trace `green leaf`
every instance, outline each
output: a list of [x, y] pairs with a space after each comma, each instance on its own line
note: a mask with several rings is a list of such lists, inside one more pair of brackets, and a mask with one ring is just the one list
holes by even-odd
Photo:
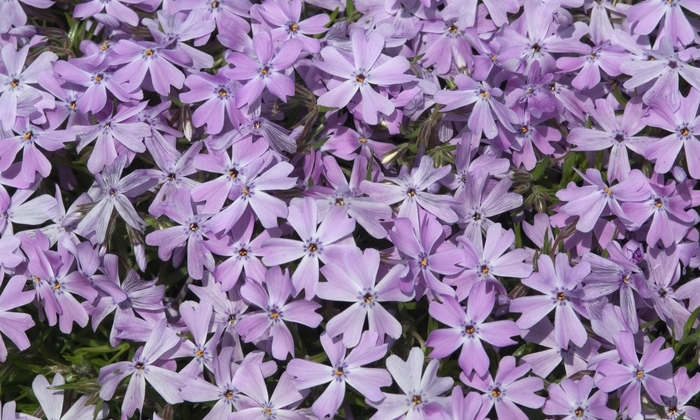
[[626, 99], [619, 89], [619, 86], [616, 82], [613, 87], [613, 95], [620, 104], [624, 107], [628, 103], [628, 99]]
[[689, 335], [693, 325], [695, 321], [700, 313], [700, 307], [699, 307], [694, 310], [684, 326], [683, 333], [683, 338], [687, 337]]
[[321, 106], [322, 105], [319, 105], [317, 106], [319, 114], [320, 113], [323, 113], [331, 111], [338, 109], [337, 108]]
[[346, 18], [350, 21], [355, 13], [356, 9], [355, 8], [354, 1], [352, 0], [346, 0], [346, 5], [345, 14]]
[[549, 164], [549, 158], [545, 157], [542, 161], [538, 163], [536, 167], [531, 171], [531, 175], [533, 179], [533, 180], [537, 180], [541, 178], [547, 168]]

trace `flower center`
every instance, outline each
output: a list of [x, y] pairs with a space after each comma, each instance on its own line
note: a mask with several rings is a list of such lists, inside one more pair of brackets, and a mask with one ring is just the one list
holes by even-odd
[[612, 191], [609, 187], [605, 187], [604, 190], [605, 194], [610, 195], [612, 195], [613, 192]]
[[344, 206], [345, 204], [344, 199], [340, 198], [337, 198], [335, 201], [335, 205], [338, 206]]
[[221, 98], [223, 98], [227, 97], [228, 94], [226, 90], [222, 88], [222, 89], [219, 90], [218, 93]]
[[138, 362], [137, 364], [136, 362], [135, 368], [138, 370], [143, 371], [145, 367], [144, 363], [140, 362]]
[[541, 46], [537, 43], [535, 43], [532, 47], [532, 53], [539, 53], [541, 50]]
[[26, 132], [23, 137], [23, 141], [29, 141], [33, 136], [33, 132], [30, 130]]
[[644, 375], [644, 371], [640, 369], [636, 372], [636, 376], [638, 379], [642, 379]]
[[465, 333], [471, 335], [475, 332], [475, 327], [472, 325], [467, 325], [465, 328]]
[[619, 133], [615, 135], [614, 139], [618, 142], [623, 142], [625, 138], [623, 134]]
[[196, 232], [199, 228], [199, 227], [197, 223], [192, 223], [189, 225], [189, 229], [194, 232], [195, 230]]
[[256, 130], [260, 129], [261, 125], [260, 121], [255, 121], [252, 126]]
[[230, 314], [232, 315], [229, 315], [227, 322], [228, 325], [234, 325], [237, 323], [237, 319], [235, 314]]
[[684, 137], [688, 136], [690, 132], [688, 128], [689, 127], [684, 127], [680, 130], [680, 134]]
[[199, 348], [196, 352], [196, 356], [201, 358], [202, 357], [204, 356], [204, 352], [200, 349]]
[[10, 84], [12, 88], [16, 88], [19, 84], [20, 83], [19, 80], [15, 79], [14, 79], [12, 80], [11, 80]]
[[344, 371], [342, 366], [338, 366], [340, 367], [336, 367], [336, 369], [333, 374], [336, 376], [341, 377], [344, 375]]
[[238, 176], [239, 172], [235, 169], [233, 168], [228, 171], [228, 174], [230, 177], [235, 179]]
[[420, 395], [414, 395], [412, 399], [412, 405], [415, 406], [419, 405], [422, 403], [422, 399]]
[[676, 69], [678, 66], [677, 62], [674, 60], [669, 60], [668, 64], [669, 68], [674, 69]]
[[669, 407], [668, 408], [668, 414], [671, 415], [677, 415], [678, 411], [677, 406], [671, 406]]
[[263, 409], [263, 415], [268, 416], [272, 416], [272, 409], [270, 407], [266, 407], [264, 408]]
[[574, 411], [575, 416], [581, 418], [579, 417], [583, 417], [584, 412], [583, 408], [579, 407]]
[[529, 130], [527, 126], [524, 125], [520, 127], [520, 130], [521, 134], [525, 134], [528, 133]]
[[412, 197], [414, 197], [416, 194], [416, 190], [412, 188], [409, 188], [407, 192], [407, 196]]
[[364, 302], [368, 304], [372, 302], [373, 298], [373, 297], [370, 293], [366, 293], [363, 297]]
[[455, 24], [451, 24], [448, 28], [448, 31], [452, 34], [456, 34], [459, 30], [459, 29]]
[[169, 173], [167, 177], [169, 181], [174, 181], [176, 178], [176, 174], [174, 173]]
[[151, 48], [149, 48], [144, 51], [144, 53], [145, 55], [150, 57], [151, 56], [155, 53], [154, 52]]
[[71, 101], [69, 104], [70, 108], [73, 110], [77, 109], [76, 108], [76, 101]]
[[53, 287], [54, 290], [59, 290], [61, 288], [61, 284], [57, 282]]
[[243, 248], [238, 251], [239, 256], [244, 257], [246, 257], [248, 252], [245, 248]]
[[364, 83], [366, 76], [363, 74], [357, 74], [355, 78], [357, 83]]
[[474, 221], [478, 221], [482, 218], [481, 217], [480, 213], [477, 212], [473, 214], [472, 218]]
[[482, 265], [480, 268], [481, 273], [485, 275], [488, 274], [489, 274], [490, 270], [488, 266], [486, 265]]
[[499, 388], [495, 388], [491, 391], [491, 395], [495, 398], [498, 398], [501, 394], [501, 390]]
[[270, 311], [270, 316], [269, 314], [270, 319], [271, 319], [275, 320], [279, 318], [279, 313], [278, 311], [273, 309], [273, 310]]
[[250, 193], [249, 189], [245, 188], [241, 190], [241, 194], [245, 195], [249, 195]]
[[296, 33], [299, 28], [299, 25], [297, 23], [293, 23], [288, 26], [289, 31], [293, 33]]
[[270, 70], [268, 66], [265, 66], [260, 69], [261, 76], [262, 75], [264, 76], [269, 74]]
[[660, 198], [656, 198], [655, 200], [654, 198], [654, 205], [659, 208], [663, 206], [662, 200]]
[[309, 243], [307, 250], [310, 252], [316, 252], [318, 249], [318, 245], [315, 243], [311, 243], [310, 245]]
[[490, 95], [487, 91], [483, 90], [480, 93], [480, 94], [483, 98], [487, 99], [491, 96]]
[[100, 73], [98, 73], [93, 77], [93, 81], [96, 83], [100, 83], [104, 78], [104, 75]]
[[421, 266], [425, 267], [426, 266], [428, 265], [428, 259], [425, 257], [423, 257], [420, 262]]
[[559, 301], [563, 301], [567, 299], [566, 294], [565, 296], [564, 292], [558, 292], [557, 295], [557, 300]]
[[234, 394], [233, 390], [227, 390], [224, 395], [226, 398], [230, 400], [233, 399]]
[[219, 2], [217, 1], [212, 1], [210, 4], [213, 9], [215, 9], [219, 7]]
[[626, 284], [629, 284], [629, 282], [631, 275], [630, 273], [629, 273], [622, 277], [622, 282]]
[[667, 291], [665, 289], [661, 289], [658, 291], [658, 295], [663, 298], [667, 295]]
[[363, 144], [365, 144], [367, 141], [368, 140], [364, 137], [360, 137], [359, 142]]

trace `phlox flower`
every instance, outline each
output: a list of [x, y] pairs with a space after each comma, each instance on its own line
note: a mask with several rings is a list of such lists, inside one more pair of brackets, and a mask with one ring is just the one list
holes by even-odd
[[328, 15], [321, 13], [310, 16], [307, 19], [301, 20], [301, 16], [303, 0], [294, 0], [287, 2], [280, 2], [268, 0], [263, 2], [258, 10], [259, 15], [270, 25], [273, 40], [282, 40], [297, 39], [302, 42], [304, 50], [314, 54], [320, 53], [320, 41], [308, 35], [313, 35], [320, 34], [327, 31], [326, 26], [330, 20]]
[[321, 335], [320, 339], [324, 350], [328, 356], [331, 366], [321, 364], [302, 359], [294, 359], [289, 362], [286, 372], [294, 377], [291, 381], [297, 389], [301, 390], [327, 383], [330, 383], [324, 391], [313, 403], [312, 409], [317, 418], [334, 417], [340, 407], [345, 394], [346, 383], [355, 389], [369, 401], [379, 402], [385, 397], [379, 387], [389, 387], [392, 382], [390, 374], [384, 369], [362, 367], [365, 365], [381, 359], [387, 351], [387, 344], [377, 345], [377, 333], [366, 331], [362, 335], [358, 345], [346, 355], [346, 349], [339, 338], [334, 340], [326, 333]]
[[167, 320], [163, 318], [156, 322], [145, 346], [139, 348], [131, 361], [117, 362], [101, 368], [98, 380], [101, 384], [100, 397], [106, 401], [111, 400], [118, 385], [126, 376], [131, 376], [121, 408], [126, 416], [131, 417], [136, 410], [142, 411], [145, 396], [145, 389], [146, 381], [170, 404], [184, 402], [178, 393], [183, 384], [178, 373], [160, 366], [162, 364], [161, 357], [166, 358], [178, 345], [181, 340], [172, 329], [167, 327]]
[[369, 323], [369, 330], [377, 335], [379, 340], [383, 340], [385, 335], [397, 340], [402, 332], [402, 325], [379, 303], [384, 302], [404, 302], [412, 299], [414, 295], [404, 294], [398, 287], [399, 279], [408, 271], [404, 265], [395, 265], [377, 282], [378, 275], [386, 270], [380, 270], [380, 253], [372, 248], [367, 248], [363, 253], [358, 249], [346, 252], [341, 261], [330, 263], [321, 268], [321, 272], [328, 282], [316, 284], [315, 290], [318, 297], [330, 301], [351, 302], [351, 306], [332, 318], [326, 325], [326, 332], [331, 339], [343, 334], [343, 345], [348, 348], [354, 348], [359, 342], [367, 318]]
[[590, 271], [590, 265], [585, 262], [581, 262], [574, 267], [569, 265], [569, 257], [565, 254], [556, 254], [556, 268], [549, 255], [540, 255], [537, 261], [538, 270], [529, 277], [522, 280], [523, 284], [540, 292], [545, 295], [521, 297], [513, 300], [510, 305], [510, 311], [523, 314], [517, 321], [519, 327], [525, 329], [529, 328], [555, 309], [555, 339], [558, 346], [563, 349], [568, 348], [570, 340], [579, 347], [583, 346], [588, 338], [583, 325], [575, 312], [586, 314], [585, 309], [580, 299], [584, 296], [580, 283]]
[[241, 123], [243, 118], [235, 103], [237, 93], [240, 88], [240, 83], [225, 76], [222, 68], [214, 75], [204, 72], [189, 75], [183, 83], [189, 90], [180, 94], [180, 100], [189, 104], [205, 101], [202, 105], [198, 106], [192, 114], [192, 123], [196, 128], [207, 124], [206, 131], [210, 134], [219, 134], [225, 126], [232, 125], [237, 126]]
[[[17, 275], [11, 278], [6, 284], [0, 296], [0, 334], [0, 362], [3, 363], [7, 360], [8, 351], [2, 337], [3, 334], [12, 341], [17, 347], [21, 351], [30, 347], [30, 342], [25, 332], [35, 325], [30, 314], [23, 313], [11, 312], [9, 310], [24, 306], [29, 303], [34, 299], [35, 291], [22, 291], [26, 282], [25, 277]], [[0, 273], [4, 275], [3, 270], [0, 268]], [[0, 278], [0, 285], [2, 285], [2, 278]]]
[[274, 358], [280, 360], [285, 360], [288, 354], [294, 355], [294, 342], [290, 331], [285, 322], [299, 323], [315, 329], [320, 323], [323, 317], [314, 311], [322, 305], [308, 300], [289, 301], [292, 290], [292, 284], [287, 272], [282, 273], [280, 267], [276, 266], [269, 269], [265, 276], [264, 283], [265, 287], [256, 281], [251, 279], [246, 280], [240, 291], [241, 297], [251, 304], [262, 310], [248, 313], [238, 323], [238, 332], [245, 337], [245, 342], [251, 342], [260, 338], [265, 334], [270, 338], [269, 347]]
[[607, 407], [606, 404], [608, 397], [606, 393], [598, 391], [589, 397], [590, 393], [595, 385], [592, 377], [586, 375], [577, 381], [567, 378], [563, 379], [560, 384], [553, 384], [548, 388], [549, 397], [543, 408], [544, 414], [564, 416], [562, 420], [590, 419], [613, 420], [617, 418], [615, 411]]
[[620, 331], [614, 343], [621, 360], [622, 364], [618, 364], [610, 360], [603, 360], [598, 367], [596, 384], [603, 392], [611, 392], [621, 387], [625, 387], [620, 400], [620, 411], [625, 410], [630, 417], [642, 412], [641, 393], [642, 386], [654, 402], [663, 405], [662, 396], [672, 397], [675, 393], [675, 388], [671, 380], [671, 370], [669, 364], [673, 358], [674, 352], [672, 348], [660, 349], [665, 341], [663, 337], [658, 337], [646, 348], [641, 359], [638, 358], [633, 335], [627, 331]]
[[[42, 375], [36, 376], [32, 384], [32, 389], [45, 415], [47, 420], [100, 420], [105, 418], [109, 411], [106, 405], [101, 404], [100, 409], [96, 411], [95, 405], [86, 405], [90, 397], [86, 395], [81, 396], [62, 416], [65, 390], [59, 389], [50, 389], [50, 387], [60, 386], [65, 384], [65, 380], [60, 373], [56, 373], [51, 383]], [[4, 412], [3, 420], [7, 419]]]
[[355, 30], [351, 34], [354, 64], [350, 64], [346, 58], [335, 47], [329, 46], [322, 49], [320, 54], [324, 61], [314, 61], [317, 68], [343, 81], [318, 98], [318, 104], [326, 107], [339, 108], [345, 107], [359, 90], [362, 97], [361, 103], [363, 120], [372, 126], [379, 122], [378, 113], [388, 117], [395, 111], [395, 105], [388, 99], [374, 90], [371, 85], [388, 86], [414, 81], [415, 77], [405, 73], [411, 65], [404, 56], [395, 56], [385, 61], [380, 57], [385, 43], [383, 38], [378, 32], [374, 32], [367, 37], [363, 30]]
[[426, 411], [431, 404], [438, 404], [444, 407], [449, 406], [449, 397], [440, 396], [451, 388], [454, 382], [452, 378], [437, 376], [439, 361], [435, 359], [431, 360], [423, 372], [424, 358], [423, 350], [413, 346], [406, 361], [395, 355], [389, 356], [386, 361], [386, 366], [394, 380], [404, 394], [390, 394], [384, 393], [385, 398], [379, 402], [367, 401], [369, 405], [379, 410], [370, 418], [374, 420], [396, 419], [406, 415], [410, 418], [417, 420], [423, 420], [428, 418]]
[[269, 396], [261, 368], [256, 363], [249, 363], [242, 366], [232, 380], [233, 386], [254, 402], [240, 410], [229, 414], [228, 420], [268, 420], [272, 419], [297, 420], [309, 420], [307, 417], [296, 411], [295, 407], [302, 401], [305, 395], [299, 392], [292, 383], [291, 375], [285, 372], [281, 376], [272, 395]]
[[425, 345], [433, 348], [430, 357], [438, 359], [448, 356], [462, 346], [458, 361], [460, 366], [464, 372], [470, 373], [474, 370], [480, 375], [487, 374], [490, 362], [482, 343], [484, 341], [500, 348], [515, 344], [511, 337], [520, 335], [520, 330], [514, 321], [508, 320], [485, 322], [487, 317], [491, 314], [496, 298], [494, 292], [486, 293], [486, 283], [481, 282], [472, 289], [465, 309], [453, 298], [444, 296], [442, 305], [435, 301], [430, 303], [429, 312], [432, 317], [451, 328], [433, 330], [430, 334]]

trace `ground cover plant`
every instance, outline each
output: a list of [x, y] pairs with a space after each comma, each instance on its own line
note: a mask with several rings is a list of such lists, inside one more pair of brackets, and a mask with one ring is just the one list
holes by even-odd
[[700, 139], [699, 0], [161, 0], [3, 0], [0, 7], [0, 419], [394, 420], [647, 419], [700, 420], [700, 282], [699, 207]]

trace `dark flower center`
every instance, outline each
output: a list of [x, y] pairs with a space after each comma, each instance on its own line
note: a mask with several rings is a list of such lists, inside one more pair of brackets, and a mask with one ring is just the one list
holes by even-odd
[[273, 309], [270, 312], [269, 318], [274, 320], [279, 318], [279, 313], [278, 311]]
[[477, 212], [473, 214], [472, 218], [474, 221], [478, 221], [482, 218], [481, 217], [480, 213]]
[[196, 232], [199, 228], [199, 227], [197, 223], [192, 223], [189, 225], [189, 229], [194, 232], [195, 230]]
[[234, 325], [237, 323], [237, 319], [235, 314], [230, 314], [227, 321], [228, 325]]
[[667, 295], [667, 291], [665, 289], [661, 289], [658, 291], [658, 295], [663, 298], [664, 297]]
[[309, 244], [307, 250], [310, 252], [316, 252], [318, 249], [318, 245], [314, 243], [310, 243], [312, 244]]
[[211, 4], [210, 4], [213, 9], [215, 9], [219, 7], [219, 2], [217, 1], [212, 1]]
[[416, 194], [416, 190], [412, 188], [409, 188], [407, 192], [407, 196], [412, 197], [414, 197]]
[[154, 52], [151, 48], [149, 48], [144, 51], [144, 53], [145, 55], [150, 57], [151, 56], [155, 53]]
[[233, 390], [227, 390], [224, 394], [225, 397], [230, 400], [233, 399], [234, 394]]
[[582, 407], [578, 407], [574, 412], [575, 416], [580, 418], [581, 417], [583, 416], [584, 412], [583, 408]]
[[564, 292], [558, 292], [557, 295], [557, 300], [559, 301], [563, 301], [567, 299], [566, 294], [565, 296]]
[[688, 136], [690, 132], [688, 127], [684, 127], [680, 130], [680, 134], [684, 137]]
[[239, 173], [236, 169], [233, 168], [228, 171], [228, 175], [232, 178], [236, 178], [237, 177]]
[[344, 199], [340, 198], [337, 198], [335, 201], [335, 205], [338, 206], [344, 206], [345, 204], [345, 203]]
[[199, 348], [196, 352], [196, 356], [198, 357], [202, 357], [204, 356], [204, 352], [200, 349]]
[[297, 23], [293, 23], [289, 25], [288, 24], [288, 28], [290, 32], [295, 33], [296, 33], [299, 28], [299, 25]]
[[23, 137], [23, 141], [29, 141], [33, 136], [33, 132], [30, 130], [26, 132]]
[[475, 327], [472, 325], [467, 325], [465, 328], [465, 333], [470, 335], [474, 333], [475, 331]]
[[622, 277], [622, 282], [626, 284], [629, 284], [629, 282], [631, 275], [630, 273], [629, 273]]
[[489, 274], [490, 270], [488, 266], [486, 265], [482, 265], [480, 268], [481, 273], [484, 274]]
[[218, 92], [218, 93], [221, 98], [223, 98], [227, 97], [228, 93], [226, 90], [226, 89], [221, 88]]
[[498, 398], [501, 394], [502, 393], [500, 389], [499, 388], [495, 388], [491, 391], [491, 395], [495, 398]]
[[357, 83], [364, 83], [366, 76], [363, 74], [357, 74], [355, 78]]
[[364, 302], [368, 304], [372, 302], [373, 298], [373, 297], [370, 293], [366, 293], [363, 297]]
[[239, 256], [244, 257], [246, 257], [248, 252], [245, 248], [243, 248], [238, 251]]
[[451, 24], [448, 28], [448, 31], [452, 34], [456, 34], [459, 30], [459, 29], [455, 24]]
[[659, 208], [663, 206], [662, 200], [660, 198], [656, 198], [655, 200], [654, 198], [654, 205]]
[[535, 43], [532, 47], [532, 53], [539, 53], [541, 50], [541, 46], [537, 43]]
[[677, 415], [678, 411], [678, 410], [676, 406], [672, 406], [668, 407], [668, 414], [671, 415]]
[[256, 130], [260, 129], [261, 125], [260, 121], [255, 121], [252, 126]]
[[269, 74], [270, 70], [268, 66], [265, 66], [260, 69], [261, 76], [262, 75], [264, 76]]
[[421, 266], [426, 267], [428, 264], [428, 259], [425, 257], [423, 257], [420, 261]]
[[19, 84], [21, 82], [17, 79], [12, 79], [14, 80], [11, 80], [10, 84], [12, 88], [16, 88]]
[[625, 136], [623, 134], [619, 133], [615, 135], [614, 139], [618, 142], [623, 142], [625, 138]]
[[76, 101], [71, 101], [69, 104], [70, 108], [73, 110], [77, 109], [76, 108]]
[[483, 90], [480, 91], [480, 96], [484, 97], [483, 98], [487, 99], [491, 96], [490, 95], [487, 91]]
[[644, 375], [644, 371], [640, 369], [638, 371], [637, 369], [636, 376], [638, 379], [642, 379]]
[[174, 173], [169, 173], [167, 177], [169, 179], [167, 180], [174, 181], [176, 178], [176, 174]]
[[342, 366], [337, 366], [333, 374], [336, 376], [341, 377], [344, 375], [344, 371]]
[[145, 366], [144, 363], [140, 362], [139, 362], [137, 363], [136, 363], [135, 367], [136, 369], [141, 371], [144, 370]]
[[520, 127], [520, 131], [523, 135], [524, 134], [528, 133], [529, 130], [527, 126], [524, 125]]
[[412, 399], [412, 405], [415, 406], [419, 405], [422, 403], [422, 399], [420, 395], [414, 395]]
[[678, 65], [676, 61], [674, 60], [670, 60], [668, 64], [669, 68], [674, 69], [676, 69]]

